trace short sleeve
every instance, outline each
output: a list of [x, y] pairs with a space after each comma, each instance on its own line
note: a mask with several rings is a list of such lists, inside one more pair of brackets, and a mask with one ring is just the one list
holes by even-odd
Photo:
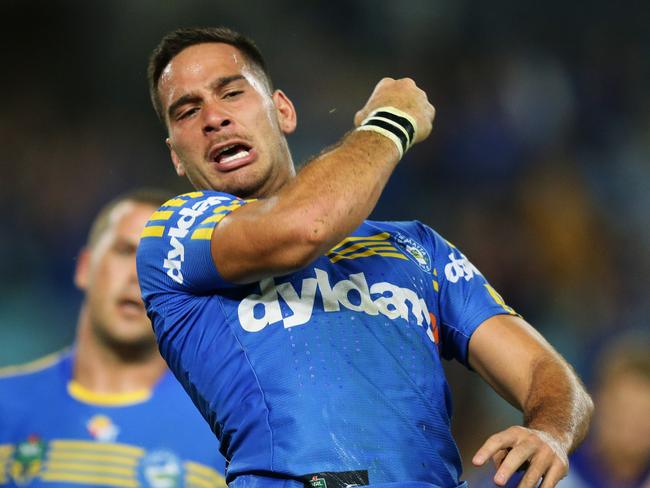
[[137, 263], [138, 277], [144, 300], [147, 304], [152, 297], [167, 292], [179, 292], [196, 295], [204, 295], [217, 290], [235, 286], [221, 277], [213, 261], [210, 244], [213, 231], [223, 218], [247, 202], [231, 195], [212, 191], [201, 191], [181, 195], [164, 203], [150, 218], [142, 233], [137, 254]]
[[486, 320], [492, 316], [501, 314], [518, 315], [515, 311], [505, 303], [503, 299], [478, 270], [461, 251], [430, 228], [422, 225], [428, 237], [433, 259], [434, 286], [438, 303], [440, 332], [441, 336], [441, 354], [447, 359], [455, 358], [467, 366], [468, 348], [470, 338], [476, 329]]

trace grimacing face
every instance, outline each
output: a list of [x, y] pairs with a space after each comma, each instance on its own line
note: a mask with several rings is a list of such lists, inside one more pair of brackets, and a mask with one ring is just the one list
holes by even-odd
[[167, 143], [177, 175], [186, 176], [196, 189], [214, 189], [241, 197], [266, 196], [276, 191], [294, 175], [294, 169], [285, 136], [296, 128], [295, 108], [284, 93], [278, 90], [271, 93], [261, 71], [251, 65], [236, 47], [224, 43], [204, 43], [188, 47], [175, 56], [164, 69], [158, 83], [158, 91], [168, 131]]
[[111, 347], [145, 349], [156, 346], [151, 324], [146, 314], [136, 273], [136, 252], [141, 232], [150, 216], [157, 209], [152, 205], [125, 200], [120, 203], [111, 211], [108, 225], [92, 248], [85, 248], [80, 255], [75, 276], [75, 284], [86, 293], [86, 305], [93, 334], [103, 343]]

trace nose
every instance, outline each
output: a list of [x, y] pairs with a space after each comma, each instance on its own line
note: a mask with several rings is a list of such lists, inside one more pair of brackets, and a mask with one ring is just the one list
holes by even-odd
[[228, 113], [220, 108], [218, 105], [213, 103], [214, 104], [205, 104], [203, 111], [203, 133], [206, 135], [219, 131], [233, 123], [232, 119]]

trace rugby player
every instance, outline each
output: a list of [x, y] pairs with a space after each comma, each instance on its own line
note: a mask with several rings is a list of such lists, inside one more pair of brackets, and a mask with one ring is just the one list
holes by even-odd
[[479, 373], [499, 394], [523, 411], [523, 423], [490, 436], [471, 461], [480, 466], [492, 458], [498, 467], [494, 480], [502, 486], [519, 467], [526, 470], [521, 486], [551, 488], [567, 473], [567, 455], [585, 435], [593, 404], [572, 369], [532, 327], [514, 312], [457, 248], [420, 222], [377, 222], [367, 220], [393, 170], [409, 147], [428, 138], [435, 110], [411, 79], [382, 79], [354, 120], [356, 128], [296, 173], [286, 138], [296, 127], [296, 110], [285, 93], [273, 88], [262, 56], [252, 41], [226, 28], [179, 29], [165, 37], [150, 57], [149, 77], [152, 102], [168, 133], [167, 142], [176, 173], [187, 177], [196, 190], [166, 202], [145, 227], [138, 251], [138, 270], [143, 296], [162, 354], [216, 434], [229, 464], [226, 477], [230, 487], [329, 487], [371, 486], [410, 488], [463, 487], [459, 455], [450, 431], [450, 397], [440, 360], [455, 358]]
[[90, 230], [86, 246], [79, 255], [74, 282], [86, 294], [79, 315], [76, 340], [73, 347], [26, 366], [7, 368], [0, 373], [0, 486], [60, 487], [91, 486], [173, 488], [225, 487], [224, 473], [225, 461], [219, 453], [216, 439], [160, 356], [140, 295], [135, 266], [135, 253], [141, 231], [150, 215], [168, 197], [164, 192], [141, 190], [120, 197], [100, 210]]

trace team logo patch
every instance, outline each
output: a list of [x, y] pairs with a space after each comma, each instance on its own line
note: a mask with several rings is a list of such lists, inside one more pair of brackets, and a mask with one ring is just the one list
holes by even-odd
[[432, 261], [426, 249], [418, 242], [398, 232], [392, 235], [396, 244], [402, 251], [408, 257], [422, 269], [427, 272], [431, 272], [431, 265]]
[[141, 462], [142, 476], [146, 482], [145, 486], [156, 488], [177, 488], [182, 486], [182, 466], [180, 461], [176, 455], [169, 451], [165, 451], [161, 450], [152, 452], [146, 455]]
[[45, 443], [36, 435], [31, 435], [27, 440], [17, 445], [12, 463], [10, 469], [11, 476], [19, 486], [29, 483], [33, 479], [40, 474], [46, 449]]
[[102, 442], [114, 442], [119, 434], [119, 428], [112, 422], [110, 418], [104, 415], [95, 415], [85, 424], [91, 436], [96, 440]]

